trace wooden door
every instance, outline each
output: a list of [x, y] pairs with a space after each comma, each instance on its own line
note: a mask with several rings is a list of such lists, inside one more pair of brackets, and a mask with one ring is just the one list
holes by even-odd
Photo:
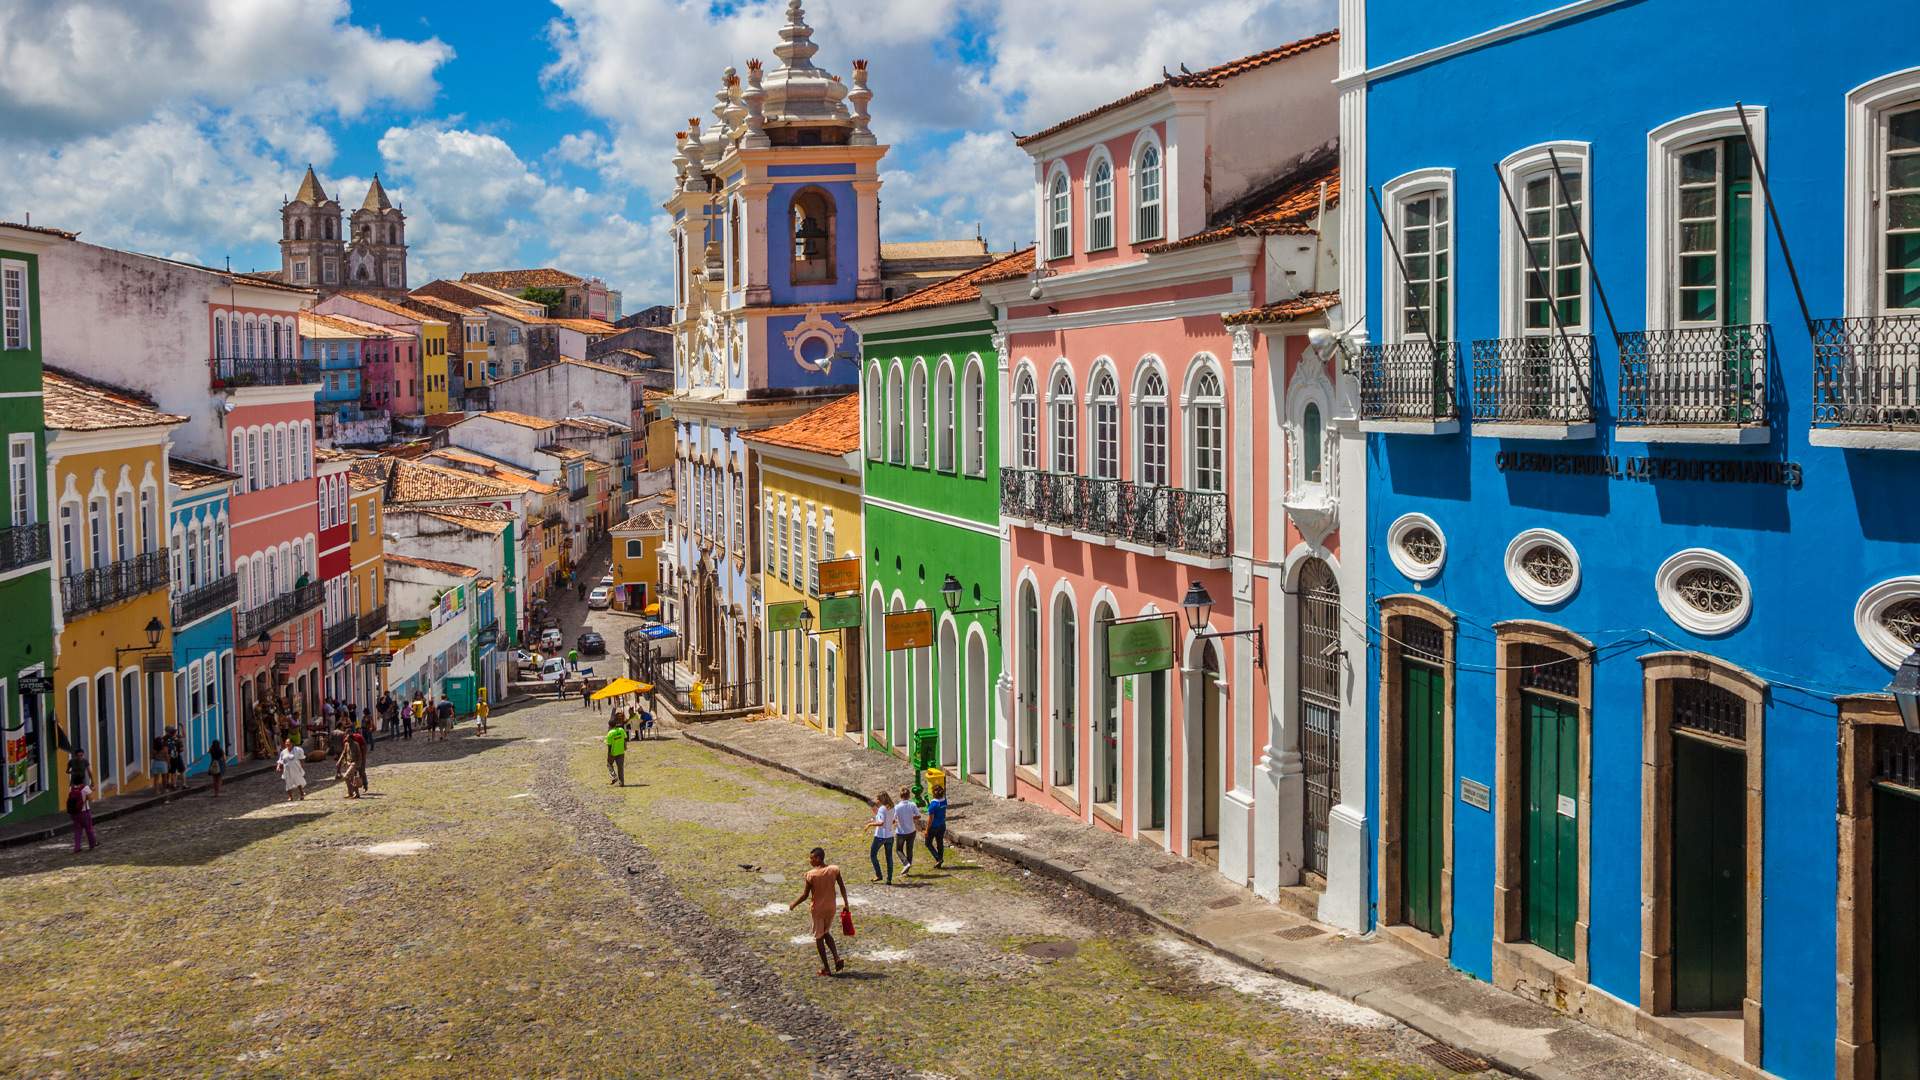
[[1523, 747], [1527, 801], [1525, 887], [1527, 940], [1565, 959], [1573, 959], [1579, 881], [1577, 812], [1578, 740], [1578, 709], [1572, 703], [1529, 693], [1522, 698], [1524, 712]]
[[1746, 958], [1745, 760], [1742, 752], [1706, 740], [1676, 735], [1673, 779], [1672, 908], [1674, 1008], [1677, 1012], [1738, 1012], [1744, 999]]
[[1402, 661], [1402, 716], [1404, 743], [1404, 846], [1401, 901], [1406, 923], [1435, 936], [1441, 933], [1440, 885], [1444, 854], [1444, 808], [1447, 795], [1443, 755], [1445, 680], [1441, 670], [1418, 662]]
[[1920, 792], [1882, 784], [1874, 792], [1873, 824], [1874, 846], [1873, 859], [1874, 1025], [1878, 1079], [1885, 1080], [1920, 1077], [1920, 974], [1920, 922], [1913, 917], [1913, 898], [1920, 893], [1920, 858], [1916, 857], [1915, 838], [1920, 836]]

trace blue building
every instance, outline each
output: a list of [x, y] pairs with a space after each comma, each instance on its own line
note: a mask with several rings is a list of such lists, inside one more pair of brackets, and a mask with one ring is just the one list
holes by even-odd
[[171, 458], [168, 473], [168, 529], [171, 558], [171, 600], [174, 685], [189, 775], [204, 773], [212, 762], [208, 747], [219, 741], [230, 764], [240, 761], [240, 734], [234, 710], [234, 614], [238, 599], [237, 578], [232, 571], [228, 549], [229, 499], [235, 474], [203, 463]]
[[1345, 505], [1366, 508], [1366, 647], [1361, 650], [1377, 725], [1367, 754], [1376, 924], [1468, 972], [1732, 1074], [1739, 1063], [1789, 1078], [1920, 1076], [1920, 940], [1913, 916], [1920, 834], [1920, 743], [1884, 692], [1920, 631], [1920, 137], [1920, 53], [1911, 9], [1887, 0], [1833, 7], [1766, 0], [1432, 3], [1342, 0], [1342, 169], [1368, 218], [1341, 238], [1352, 401]]

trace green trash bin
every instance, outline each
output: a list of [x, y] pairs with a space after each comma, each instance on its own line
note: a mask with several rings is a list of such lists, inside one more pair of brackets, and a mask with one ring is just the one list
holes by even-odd
[[928, 800], [923, 770], [937, 766], [939, 731], [934, 728], [921, 728], [910, 732], [910, 762], [914, 771], [912, 794], [915, 802], [924, 808]]

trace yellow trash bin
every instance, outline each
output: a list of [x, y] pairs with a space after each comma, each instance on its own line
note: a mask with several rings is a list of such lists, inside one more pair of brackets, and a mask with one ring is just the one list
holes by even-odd
[[929, 789], [945, 786], [945, 771], [939, 767], [935, 766], [924, 769], [924, 774]]

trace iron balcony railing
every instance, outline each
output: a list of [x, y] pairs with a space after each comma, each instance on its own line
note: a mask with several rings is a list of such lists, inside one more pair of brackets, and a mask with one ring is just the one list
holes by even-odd
[[1920, 430], [1920, 314], [1819, 320], [1814, 323], [1814, 384], [1812, 421], [1814, 426]]
[[210, 360], [211, 376], [215, 389], [224, 386], [254, 386], [293, 385], [321, 382], [321, 373], [318, 361], [298, 358], [251, 358], [219, 357]]
[[1592, 422], [1593, 414], [1594, 338], [1590, 335], [1560, 335], [1556, 334], [1479, 340], [1472, 342], [1471, 415], [1476, 422], [1563, 424]]
[[357, 638], [358, 624], [355, 616], [347, 615], [337, 622], [326, 626], [323, 633], [324, 653], [331, 654], [354, 642]]
[[589, 489], [586, 485], [570, 488], [570, 500], [577, 500], [585, 498], [588, 494]]
[[1360, 420], [1440, 421], [1458, 418], [1455, 387], [1461, 349], [1459, 342], [1409, 342], [1369, 345], [1359, 353]]
[[238, 580], [237, 575], [229, 574], [177, 596], [172, 604], [173, 622], [176, 628], [185, 626], [219, 609], [236, 603], [238, 598]]
[[[1229, 518], [1226, 494], [1051, 472], [1002, 468], [1003, 508], [1010, 514], [1046, 524], [1120, 540], [1211, 557], [1225, 557], [1230, 547]], [[1018, 507], [1005, 496], [1010, 492], [1023, 501]]]
[[357, 622], [358, 636], [362, 638], [369, 638], [389, 624], [387, 606], [383, 604], [359, 616]]
[[321, 605], [324, 600], [324, 590], [319, 582], [311, 582], [238, 614], [236, 621], [236, 640], [246, 641], [262, 632], [270, 632], [276, 627]]
[[169, 576], [168, 556], [164, 550], [139, 554], [102, 566], [63, 576], [61, 580], [63, 610], [68, 618], [101, 609], [138, 596], [167, 587]]
[[1766, 392], [1770, 355], [1770, 329], [1766, 323], [1744, 325], [1635, 331], [1617, 335], [1619, 354], [1618, 422], [1624, 425], [1754, 425], [1766, 421]]
[[50, 556], [49, 531], [45, 521], [0, 529], [0, 571], [9, 571], [48, 560]]

